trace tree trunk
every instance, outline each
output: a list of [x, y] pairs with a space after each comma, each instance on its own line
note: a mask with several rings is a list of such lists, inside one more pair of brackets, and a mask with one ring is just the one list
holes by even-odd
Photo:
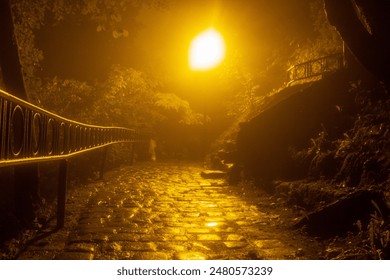
[[[27, 94], [25, 89], [21, 65], [17, 46], [14, 34], [14, 29], [11, 10], [9, 0], [0, 0], [0, 64], [2, 71], [4, 84], [8, 92], [22, 99], [27, 100]], [[36, 206], [39, 200], [38, 171], [38, 164], [29, 164], [27, 165], [17, 166], [14, 168], [15, 184], [15, 213], [22, 225], [29, 225], [35, 218], [35, 214]]]
[[14, 35], [14, 30], [12, 16], [10, 7], [9, 0], [0, 0], [0, 61], [1, 65], [4, 84], [8, 92], [18, 97], [27, 100], [27, 95], [25, 90], [18, 50], [16, 42]]
[[[342, 38], [356, 58], [363, 66], [380, 80], [384, 82], [388, 85], [390, 84], [390, 58], [388, 34], [388, 26], [389, 4], [384, 0], [379, 0], [374, 4], [366, 0], [324, 0], [326, 13], [329, 21], [337, 30], [340, 34]], [[357, 14], [360, 11], [362, 15]], [[366, 27], [363, 22], [366, 21]]]

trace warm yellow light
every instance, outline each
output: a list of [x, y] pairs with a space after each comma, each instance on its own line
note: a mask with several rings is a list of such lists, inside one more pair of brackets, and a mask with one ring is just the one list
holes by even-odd
[[218, 226], [218, 223], [216, 222], [209, 222], [211, 223], [207, 223], [206, 226], [209, 227], [214, 227]]
[[196, 70], [207, 70], [217, 66], [221, 63], [225, 56], [225, 43], [220, 33], [214, 29], [210, 28], [198, 35], [192, 42], [190, 46], [189, 53], [189, 62], [191, 69]]

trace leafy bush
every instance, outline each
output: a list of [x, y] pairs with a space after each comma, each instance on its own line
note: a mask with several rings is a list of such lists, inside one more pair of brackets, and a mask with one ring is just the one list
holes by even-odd
[[315, 178], [323, 178], [341, 183], [345, 186], [354, 187], [366, 184], [378, 184], [386, 182], [389, 178], [390, 156], [389, 146], [390, 122], [389, 124], [390, 115], [389, 110], [390, 102], [387, 98], [387, 91], [379, 83], [375, 87], [358, 82], [351, 84], [350, 91], [356, 98], [356, 103], [359, 108], [359, 112], [351, 129], [343, 133], [341, 138], [331, 138], [325, 128], [319, 133], [317, 137], [311, 139], [311, 143], [309, 147], [301, 151], [295, 151], [293, 157], [302, 164], [309, 164], [309, 174]]
[[379, 209], [371, 216], [370, 222], [367, 228], [368, 240], [370, 245], [371, 253], [375, 258], [380, 259], [390, 259], [390, 229]]
[[340, 171], [337, 177], [340, 180], [345, 180], [347, 185], [354, 186], [361, 184], [376, 184], [386, 182], [389, 178], [390, 156], [389, 147], [390, 143], [389, 139], [390, 127], [389, 119], [390, 115], [389, 111], [390, 101], [386, 98], [377, 99], [378, 95], [387, 96], [386, 89], [377, 87], [376, 89], [370, 90], [359, 88], [358, 96], [364, 94], [363, 102], [360, 113], [352, 129], [344, 134], [344, 138], [337, 141], [337, 148], [334, 156], [341, 162]]

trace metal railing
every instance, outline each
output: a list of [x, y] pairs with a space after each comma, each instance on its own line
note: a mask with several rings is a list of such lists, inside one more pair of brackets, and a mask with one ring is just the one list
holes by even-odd
[[77, 154], [115, 143], [126, 142], [134, 142], [138, 141], [137, 133], [134, 129], [130, 129], [119, 127], [108, 127], [89, 125], [64, 118], [40, 108], [0, 90], [0, 166], [20, 164], [31, 162], [43, 161], [68, 158]]
[[109, 127], [89, 125], [68, 119], [62, 117], [40, 108], [14, 96], [0, 89], [0, 167], [47, 161], [60, 160], [59, 184], [58, 188], [57, 227], [62, 227], [64, 224], [68, 166], [68, 158], [85, 152], [104, 147], [116, 143], [121, 143], [126, 142], [133, 143], [142, 142], [141, 136], [136, 130], [120, 127]]
[[288, 80], [289, 78], [288, 86], [297, 81], [308, 79], [316, 77], [321, 77], [325, 74], [333, 73], [334, 72], [345, 67], [344, 53], [338, 53], [311, 60], [293, 66], [287, 70], [288, 74]]

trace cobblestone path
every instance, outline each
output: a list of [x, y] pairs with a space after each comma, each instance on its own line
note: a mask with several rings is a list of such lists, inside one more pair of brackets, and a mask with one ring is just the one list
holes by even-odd
[[26, 250], [19, 255], [19, 259], [146, 259], [151, 260], [162, 259], [293, 259], [317, 259], [320, 245], [316, 242], [289, 230], [289, 226], [295, 217], [290, 210], [284, 208], [268, 195], [258, 192], [252, 192], [241, 187], [229, 186], [223, 179], [205, 179], [201, 177], [202, 167], [195, 163], [172, 162], [168, 163], [142, 163], [124, 167], [107, 173], [104, 180], [92, 183], [70, 194], [68, 199], [65, 229], [52, 233], [48, 232], [28, 246]]

